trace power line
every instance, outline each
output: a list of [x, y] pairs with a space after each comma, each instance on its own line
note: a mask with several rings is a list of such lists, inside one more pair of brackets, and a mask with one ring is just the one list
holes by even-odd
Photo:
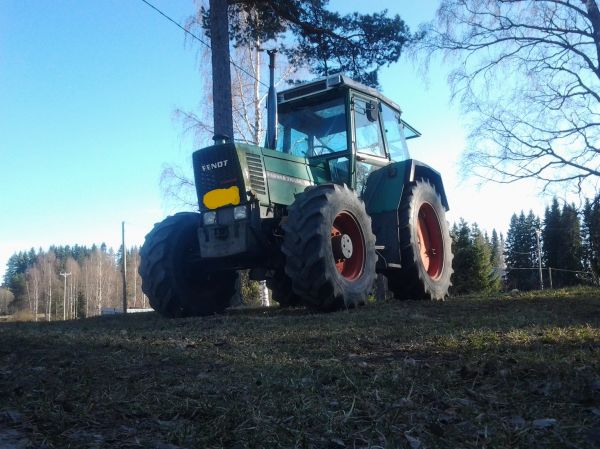
[[[180, 24], [154, 5], [146, 0], [139, 0], [154, 10], [163, 17], [167, 20], [175, 25], [183, 31], [207, 47], [207, 48], [212, 49], [210, 45], [195, 34], [190, 31]], [[232, 65], [245, 74], [255, 80], [259, 83], [268, 88], [269, 86], [265, 83], [258, 79], [252, 74], [243, 68], [238, 65], [230, 58], [229, 61], [231, 65]]]
[[[551, 267], [543, 267], [543, 270], [547, 270], [550, 269], [553, 271], [557, 271], [574, 273], [589, 274], [593, 274], [593, 272], [589, 271], [574, 270], [557, 268]], [[537, 270], [540, 268], [538, 267], [508, 267], [504, 268], [500, 267], [495, 267], [493, 268], [501, 269], [505, 271], [524, 270]]]

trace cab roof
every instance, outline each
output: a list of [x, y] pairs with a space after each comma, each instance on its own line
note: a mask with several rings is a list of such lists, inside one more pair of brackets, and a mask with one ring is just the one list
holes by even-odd
[[[342, 88], [351, 89], [368, 95], [376, 98], [387, 104], [402, 114], [400, 106], [377, 90], [356, 81], [342, 74], [335, 74], [297, 85], [282, 91], [277, 94], [278, 104], [288, 103], [287, 102], [314, 95], [318, 93], [322, 93]], [[406, 139], [418, 137], [422, 134], [402, 119], [403, 124], [411, 131], [411, 135], [406, 135]]]

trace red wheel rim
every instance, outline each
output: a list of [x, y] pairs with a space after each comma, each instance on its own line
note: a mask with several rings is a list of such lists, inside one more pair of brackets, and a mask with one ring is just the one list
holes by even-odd
[[[365, 243], [362, 231], [356, 219], [348, 212], [342, 210], [335, 218], [331, 230], [332, 247], [336, 268], [341, 275], [348, 280], [353, 280], [359, 277], [363, 271], [365, 260]], [[336, 250], [336, 240], [343, 236], [347, 236], [351, 242], [352, 249], [350, 257], [344, 257], [342, 253]]]
[[443, 244], [443, 238], [437, 214], [430, 204], [425, 203], [419, 208], [418, 217], [417, 233], [420, 258], [425, 270], [432, 279], [438, 279], [441, 275], [443, 268], [444, 253]]

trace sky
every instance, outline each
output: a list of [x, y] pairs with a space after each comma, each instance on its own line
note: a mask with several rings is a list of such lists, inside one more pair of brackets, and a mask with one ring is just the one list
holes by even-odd
[[[198, 59], [198, 47], [186, 40], [183, 32], [139, 0], [1, 0], [0, 5], [0, 278], [4, 273], [6, 262], [13, 252], [54, 245], [88, 245], [105, 243], [117, 250], [121, 240], [121, 221], [125, 221], [126, 245], [140, 245], [154, 223], [177, 211], [172, 203], [164, 199], [158, 182], [164, 164], [191, 165], [190, 154], [197, 149], [192, 139], [184, 136], [182, 124], [173, 116], [176, 109], [196, 111], [205, 100], [199, 67], [210, 62]], [[411, 155], [441, 171], [450, 205], [449, 222], [463, 218], [479, 224], [482, 229], [506, 232], [512, 213], [525, 209], [541, 215], [550, 198], [538, 196], [534, 184], [503, 185], [488, 183], [480, 186], [480, 179], [461, 179], [458, 162], [465, 145], [467, 119], [450, 100], [446, 66], [434, 64], [426, 76], [412, 60], [403, 57], [399, 62], [381, 70], [380, 79], [384, 94], [402, 106], [404, 118], [423, 134], [410, 142]], [[399, 14], [413, 30], [433, 17], [440, 1], [372, 0], [368, 2], [331, 0], [332, 10], [374, 12], [387, 8], [390, 14]], [[194, 0], [151, 0], [154, 4], [182, 25], [194, 11]]]

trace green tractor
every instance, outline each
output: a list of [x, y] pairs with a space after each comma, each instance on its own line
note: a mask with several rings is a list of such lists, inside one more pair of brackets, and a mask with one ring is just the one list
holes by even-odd
[[377, 272], [387, 277], [389, 290], [399, 299], [442, 299], [447, 295], [452, 271], [451, 243], [445, 213], [448, 203], [440, 174], [429, 166], [410, 158], [405, 140], [421, 135], [402, 119], [399, 106], [375, 90], [341, 75], [335, 75], [284, 90], [271, 99], [277, 114], [270, 114], [265, 148], [231, 141], [215, 135], [215, 145], [194, 152], [193, 161], [199, 211], [178, 213], [157, 224], [147, 236], [141, 251], [140, 273], [144, 292], [155, 310], [167, 317], [206, 315], [223, 312], [235, 294], [238, 270], [249, 269], [251, 279], [266, 280], [274, 298], [282, 306], [304, 305], [322, 311], [354, 307], [365, 303], [372, 290]]

